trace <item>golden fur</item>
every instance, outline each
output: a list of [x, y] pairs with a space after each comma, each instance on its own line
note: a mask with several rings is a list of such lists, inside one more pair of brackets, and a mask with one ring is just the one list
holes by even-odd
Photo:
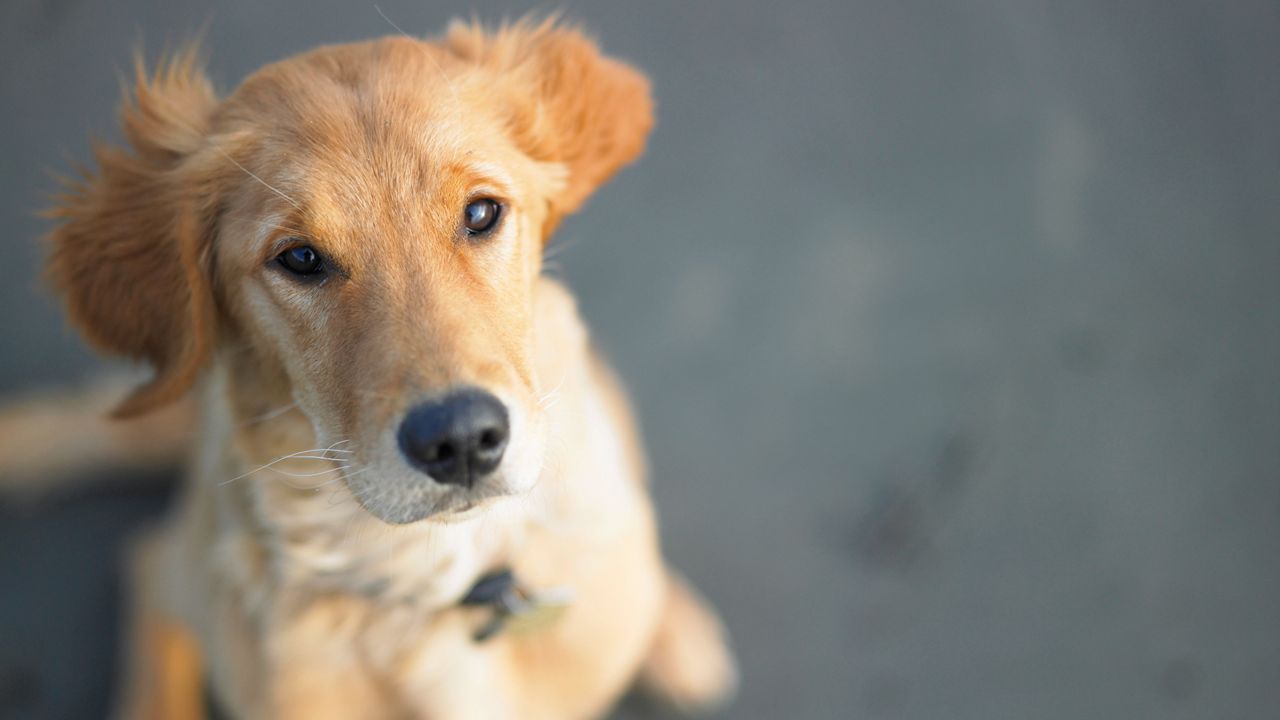
[[[123, 401], [116, 414], [133, 417], [170, 405], [195, 388], [200, 422], [189, 481], [173, 516], [135, 552], [133, 640], [124, 715], [133, 718], [198, 718], [201, 677], [236, 718], [576, 718], [600, 715], [638, 677], [680, 707], [715, 703], [733, 687], [733, 666], [714, 615], [662, 562], [637, 437], [623, 391], [591, 346], [569, 293], [539, 272], [545, 240], [560, 220], [641, 150], [653, 120], [647, 80], [571, 28], [520, 23], [494, 30], [459, 24], [437, 43], [398, 37], [320, 49], [265, 67], [226, 98], [217, 98], [190, 51], [139, 77], [121, 118], [128, 147], [96, 149], [97, 168], [58, 200], [48, 271], [74, 323], [95, 347], [153, 364], [156, 378]], [[397, 422], [416, 401], [461, 385], [482, 386], [510, 408], [513, 435], [500, 471], [472, 491], [433, 485], [404, 462], [392, 440]], [[544, 631], [477, 644], [470, 638], [485, 614], [456, 604], [480, 574], [508, 564], [529, 587], [571, 589], [575, 600], [564, 619]], [[284, 244], [300, 236], [321, 250], [342, 272], [316, 286], [299, 285], [272, 266]], [[506, 208], [496, 235], [480, 244], [458, 234], [462, 206], [477, 194], [501, 198]]]

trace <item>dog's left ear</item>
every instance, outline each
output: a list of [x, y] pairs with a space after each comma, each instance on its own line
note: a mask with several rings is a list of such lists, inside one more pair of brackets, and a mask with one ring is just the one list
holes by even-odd
[[562, 217], [577, 210], [594, 190], [641, 153], [654, 121], [649, 81], [636, 69], [602, 54], [594, 42], [579, 31], [547, 21], [540, 24], [522, 21], [488, 33], [476, 24], [454, 24], [445, 41], [448, 48], [458, 56], [495, 69], [512, 99], [510, 125], [517, 144], [534, 160], [562, 165], [567, 173], [563, 186], [550, 201], [549, 216], [544, 229], [547, 236]]

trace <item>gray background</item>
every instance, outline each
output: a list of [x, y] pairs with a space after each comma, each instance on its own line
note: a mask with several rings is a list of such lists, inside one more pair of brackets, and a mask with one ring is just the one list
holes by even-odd
[[[597, 338], [630, 383], [645, 422], [669, 555], [722, 607], [742, 660], [745, 687], [729, 718], [1263, 718], [1280, 710], [1280, 159], [1280, 5], [1268, 0], [1214, 2], [991, 0], [931, 4], [899, 0], [785, 3], [700, 1], [565, 3], [613, 52], [642, 66], [654, 79], [661, 119], [648, 153], [560, 231], [560, 271], [577, 290]], [[96, 368], [36, 280], [44, 223], [31, 215], [53, 184], [46, 173], [87, 157], [88, 135], [112, 138], [118, 75], [139, 37], [153, 51], [208, 21], [213, 74], [225, 90], [258, 65], [316, 45], [394, 32], [368, 2], [223, 3], [8, 0], [0, 8], [0, 330], [0, 391], [71, 382]], [[162, 503], [159, 491], [89, 494], [34, 511], [0, 511], [0, 717], [96, 717], [106, 691], [115, 591], [113, 542]], [[434, 33], [453, 15], [518, 15], [523, 6], [384, 0], [382, 10], [410, 33]]]

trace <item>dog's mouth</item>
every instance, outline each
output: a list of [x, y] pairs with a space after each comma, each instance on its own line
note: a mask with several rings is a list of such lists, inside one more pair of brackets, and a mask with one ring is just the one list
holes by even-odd
[[383, 522], [394, 525], [404, 525], [425, 521], [450, 522], [463, 520], [474, 515], [497, 499], [511, 495], [496, 483], [483, 483], [475, 487], [444, 489], [432, 488], [419, 482], [412, 485], [364, 482], [358, 476], [347, 480], [347, 485], [358, 504], [366, 511]]

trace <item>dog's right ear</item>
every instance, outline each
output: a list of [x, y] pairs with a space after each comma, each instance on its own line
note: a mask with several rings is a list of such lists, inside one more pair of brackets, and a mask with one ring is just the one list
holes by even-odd
[[538, 23], [532, 17], [488, 31], [476, 21], [470, 24], [453, 23], [445, 40], [446, 47], [459, 57], [495, 70], [507, 84], [510, 96], [507, 119], [517, 144], [533, 159], [558, 165], [566, 172], [563, 185], [551, 200], [543, 238], [548, 237], [561, 218], [576, 211], [598, 187], [641, 153], [654, 122], [652, 97], [648, 80], [639, 71], [622, 62], [604, 55], [594, 41], [573, 27], [558, 23], [553, 17]]
[[180, 397], [191, 387], [205, 364], [214, 330], [215, 314], [208, 264], [216, 195], [191, 161], [205, 142], [218, 100], [191, 47], [167, 59], [149, 75], [138, 59], [133, 91], [126, 93], [120, 120], [127, 147], [99, 145], [95, 149], [96, 170], [86, 170], [81, 179], [69, 182], [47, 214], [59, 222], [48, 238], [52, 247], [45, 272], [64, 299], [70, 319], [92, 345], [103, 351], [151, 363], [156, 378], [133, 393], [114, 411], [118, 417], [137, 415]]

